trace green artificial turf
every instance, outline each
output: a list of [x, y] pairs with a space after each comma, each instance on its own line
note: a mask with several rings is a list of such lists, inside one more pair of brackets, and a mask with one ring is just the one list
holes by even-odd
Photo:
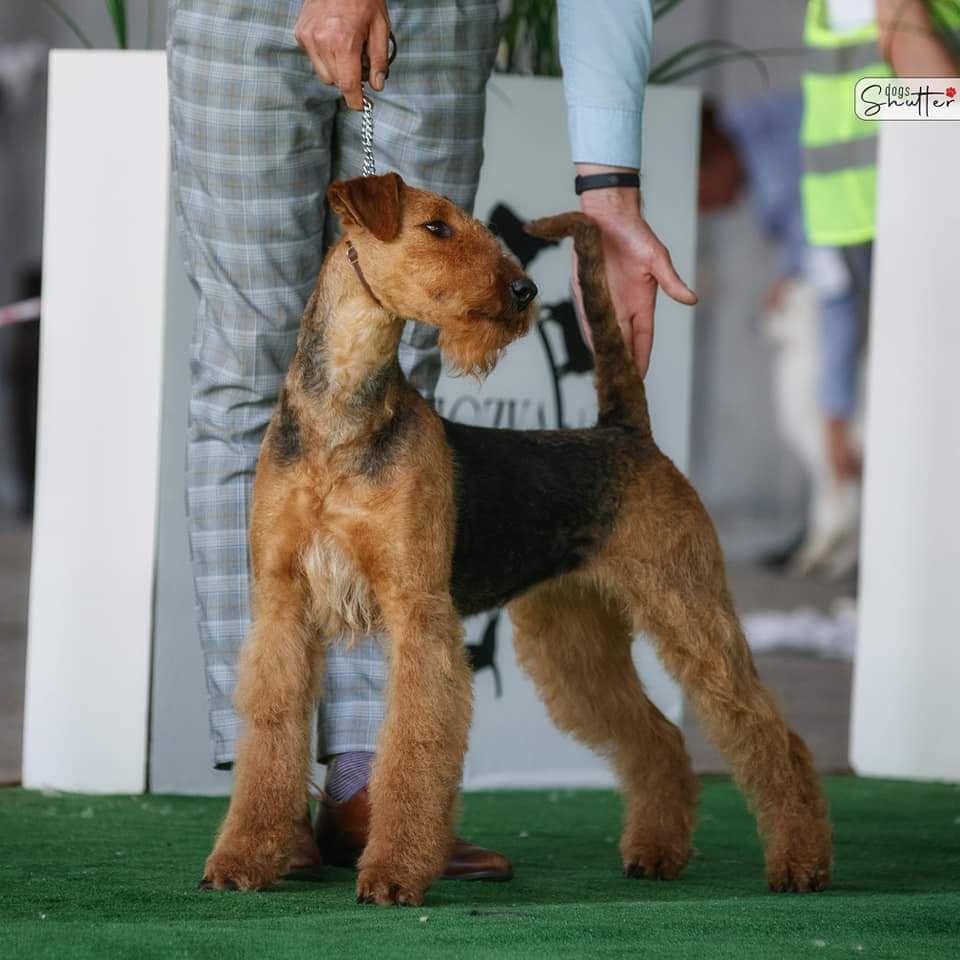
[[836, 829], [835, 886], [818, 895], [770, 894], [765, 887], [760, 846], [739, 794], [725, 778], [704, 782], [695, 857], [680, 881], [660, 882], [621, 878], [617, 846], [620, 805], [613, 793], [596, 791], [492, 792], [465, 796], [462, 834], [504, 851], [515, 861], [516, 879], [508, 884], [437, 882], [422, 909], [357, 907], [352, 872], [330, 868], [322, 883], [287, 883], [264, 893], [205, 892], [195, 889], [224, 800], [202, 798], [51, 795], [11, 789], [0, 791], [0, 958], [78, 957], [307, 958], [377, 960], [382, 957], [606, 957], [760, 958], [813, 957], [960, 957], [960, 788], [835, 777], [826, 781]]

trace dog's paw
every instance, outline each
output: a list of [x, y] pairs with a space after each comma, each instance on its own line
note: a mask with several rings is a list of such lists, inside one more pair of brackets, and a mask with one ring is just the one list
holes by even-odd
[[795, 892], [799, 893], [818, 892], [827, 888], [831, 882], [831, 867], [829, 863], [820, 863], [811, 865], [797, 864], [787, 862], [767, 869], [767, 878], [770, 890], [774, 892]]
[[768, 887], [775, 892], [816, 892], [827, 888], [831, 883], [832, 860], [832, 832], [828, 824], [814, 824], [805, 830], [797, 832], [782, 843], [773, 845], [767, 852], [766, 858]]
[[622, 846], [622, 852], [625, 877], [633, 879], [645, 878], [657, 880], [669, 880], [676, 879], [687, 865], [691, 852], [688, 844], [671, 845], [667, 843], [643, 842]]
[[202, 878], [198, 886], [202, 889], [249, 891], [263, 889], [273, 884], [278, 877], [279, 872], [274, 863], [257, 863], [254, 859], [232, 855], [227, 852], [215, 851], [207, 860]]
[[420, 906], [423, 902], [426, 886], [417, 885], [392, 875], [388, 869], [373, 867], [366, 867], [359, 873], [357, 884], [357, 903], [366, 904], [405, 906]]

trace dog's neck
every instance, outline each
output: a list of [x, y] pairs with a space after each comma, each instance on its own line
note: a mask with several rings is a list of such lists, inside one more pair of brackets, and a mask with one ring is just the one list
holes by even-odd
[[318, 285], [304, 315], [296, 358], [292, 368], [298, 375], [300, 389], [322, 423], [326, 442], [336, 445], [358, 438], [371, 429], [376, 429], [392, 416], [398, 394], [405, 384], [397, 360], [397, 350], [405, 321], [385, 308], [347, 255], [346, 242], [334, 246], [324, 265]]

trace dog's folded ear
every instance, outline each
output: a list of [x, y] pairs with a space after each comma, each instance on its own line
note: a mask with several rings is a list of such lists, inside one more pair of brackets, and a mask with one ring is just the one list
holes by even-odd
[[395, 239], [399, 233], [401, 220], [401, 198], [403, 181], [395, 172], [379, 176], [360, 177], [331, 184], [327, 192], [327, 200], [331, 209], [338, 215], [344, 226], [358, 226], [367, 230], [380, 241], [388, 242]]

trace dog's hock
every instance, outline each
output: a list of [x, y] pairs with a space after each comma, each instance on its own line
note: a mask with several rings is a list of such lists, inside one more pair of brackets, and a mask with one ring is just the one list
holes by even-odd
[[403, 188], [403, 181], [396, 173], [390, 173], [380, 176], [361, 177], [331, 184], [327, 192], [327, 200], [330, 207], [338, 216], [345, 227], [357, 226], [368, 231], [379, 241], [388, 242], [398, 238], [401, 222], [401, 195]]

